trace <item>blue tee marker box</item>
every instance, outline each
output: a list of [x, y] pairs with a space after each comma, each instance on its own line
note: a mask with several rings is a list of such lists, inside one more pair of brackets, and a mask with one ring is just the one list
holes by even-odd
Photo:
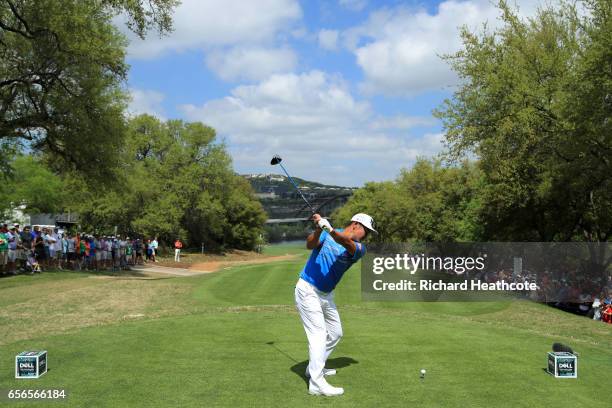
[[42, 351], [25, 351], [17, 355], [15, 361], [15, 378], [38, 378], [47, 372], [47, 350]]
[[571, 353], [563, 352], [548, 352], [548, 367], [547, 371], [556, 378], [577, 378], [577, 356]]

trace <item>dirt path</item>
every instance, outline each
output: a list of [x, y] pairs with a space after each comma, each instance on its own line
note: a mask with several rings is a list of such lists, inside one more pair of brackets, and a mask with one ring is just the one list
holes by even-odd
[[277, 262], [287, 260], [291, 260], [296, 259], [300, 255], [283, 255], [281, 256], [274, 256], [263, 258], [253, 259], [249, 260], [231, 261], [216, 261], [195, 263], [187, 267], [189, 268], [187, 269], [204, 271], [208, 272], [212, 272], [229, 267], [240, 265], [253, 264], [259, 264], [273, 262]]
[[274, 256], [247, 260], [233, 261], [212, 261], [195, 263], [182, 266], [179, 262], [174, 265], [159, 265], [148, 263], [147, 265], [132, 267], [132, 269], [150, 276], [168, 275], [173, 276], [191, 276], [201, 274], [210, 273], [240, 265], [258, 264], [297, 259], [301, 255], [283, 255], [281, 256]]

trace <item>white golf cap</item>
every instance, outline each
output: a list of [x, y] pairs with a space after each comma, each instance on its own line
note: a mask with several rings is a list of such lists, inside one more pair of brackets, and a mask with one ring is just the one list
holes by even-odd
[[371, 231], [377, 233], [373, 226], [374, 226], [374, 221], [372, 217], [364, 213], [359, 213], [354, 215], [351, 219], [351, 221], [355, 221], [358, 222]]

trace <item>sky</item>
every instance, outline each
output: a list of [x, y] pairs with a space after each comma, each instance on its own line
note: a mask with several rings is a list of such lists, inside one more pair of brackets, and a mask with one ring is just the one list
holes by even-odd
[[[214, 128], [232, 156], [234, 170], [239, 173], [280, 173], [280, 169], [270, 166], [270, 158], [277, 153], [292, 176], [328, 184], [358, 187], [369, 181], [395, 180], [402, 168], [410, 168], [418, 157], [432, 157], [442, 151], [444, 130], [441, 122], [431, 114], [459, 86], [459, 79], [441, 57], [461, 49], [458, 28], [465, 25], [473, 31], [480, 30], [485, 21], [491, 29], [499, 25], [499, 12], [489, 0], [407, 1], [387, 0], [184, 0], [174, 13], [174, 31], [163, 38], [152, 31], [143, 42], [117, 20], [118, 27], [129, 37], [128, 60], [130, 68], [127, 86], [131, 97], [130, 114], [148, 113], [163, 119], [182, 119], [189, 122], [200, 121]], [[522, 17], [533, 15], [538, 5], [537, 0], [519, 0], [516, 4]]]

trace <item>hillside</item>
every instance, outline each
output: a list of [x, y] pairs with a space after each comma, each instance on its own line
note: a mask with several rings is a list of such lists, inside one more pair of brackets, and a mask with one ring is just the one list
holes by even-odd
[[[267, 213], [270, 219], [291, 218], [309, 215], [309, 210], [287, 177], [279, 174], [247, 174], [242, 176], [249, 181]], [[349, 187], [324, 184], [293, 177], [294, 180], [313, 207], [325, 215], [331, 214], [335, 209], [344, 204], [357, 187]]]

